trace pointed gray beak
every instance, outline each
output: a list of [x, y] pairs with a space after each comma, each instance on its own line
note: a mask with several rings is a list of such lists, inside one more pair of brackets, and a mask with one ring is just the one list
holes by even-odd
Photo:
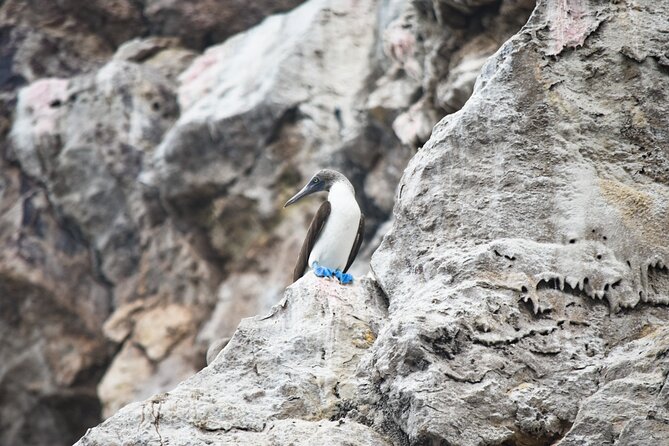
[[318, 191], [317, 189], [313, 187], [311, 182], [306, 185], [296, 194], [285, 203], [284, 208], [288, 206], [293, 204], [306, 196]]
[[308, 184], [302, 188], [302, 190], [295, 194], [290, 200], [289, 200], [285, 202], [287, 203], [282, 206], [286, 208], [292, 204], [297, 202], [311, 193], [309, 189], [309, 185]]

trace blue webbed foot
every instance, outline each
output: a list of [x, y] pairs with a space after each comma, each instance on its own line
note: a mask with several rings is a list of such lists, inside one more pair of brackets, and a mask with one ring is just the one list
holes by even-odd
[[330, 278], [334, 276], [334, 271], [329, 268], [322, 266], [321, 266], [316, 262], [314, 262], [312, 266], [313, 271], [316, 276], [319, 277], [325, 277]]
[[334, 271], [334, 276], [338, 279], [341, 284], [349, 284], [353, 282], [353, 277], [351, 274], [345, 273], [339, 270]]

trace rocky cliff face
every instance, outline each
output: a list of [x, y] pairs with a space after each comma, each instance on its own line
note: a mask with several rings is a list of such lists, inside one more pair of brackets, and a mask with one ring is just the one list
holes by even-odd
[[[409, 159], [428, 138], [437, 120], [463, 106], [485, 59], [525, 23], [534, 3], [530, 1], [425, 2], [320, 0], [267, 2], [163, 1], [0, 1], [0, 247], [0, 444], [72, 444], [84, 431], [126, 404], [169, 390], [203, 367], [208, 344], [225, 345], [241, 318], [264, 312], [280, 300], [315, 203], [282, 211], [281, 204], [314, 170], [326, 165], [344, 170], [355, 184], [368, 224], [366, 247], [354, 269], [359, 276], [368, 272], [369, 258], [389, 228], [397, 183]], [[364, 322], [370, 327], [358, 345], [364, 351], [372, 342], [381, 325]], [[359, 422], [360, 442], [387, 441]], [[384, 305], [378, 304], [358, 318], [383, 320]], [[296, 434], [311, 431], [311, 423], [286, 423], [285, 429]], [[323, 424], [321, 435], [342, 435], [347, 430]], [[367, 282], [358, 292], [367, 297], [376, 286]], [[332, 351], [346, 351], [332, 340]], [[348, 375], [358, 360], [344, 366]], [[310, 290], [295, 292], [305, 300]]]
[[473, 94], [462, 110], [439, 121], [429, 140], [410, 161], [397, 190], [393, 224], [371, 261], [373, 276], [347, 288], [309, 275], [287, 289], [281, 301], [267, 315], [245, 320], [212, 364], [174, 389], [128, 406], [80, 439], [79, 445], [159, 442], [163, 444], [314, 444], [327, 438], [330, 444], [550, 445], [625, 445], [666, 444], [669, 437], [669, 311], [669, 239], [666, 233], [669, 197], [669, 141], [665, 85], [669, 77], [667, 6], [658, 2], [616, 3], [562, 1], [539, 3], [526, 26], [486, 62]]
[[666, 26], [653, 21], [669, 12], [652, 1], [637, 8], [593, 3], [569, 4], [567, 10], [547, 1], [538, 7], [526, 27], [487, 63], [473, 95], [463, 110], [438, 124], [429, 143], [413, 158], [401, 182], [395, 210], [395, 224], [371, 262], [379, 284], [390, 300], [389, 320], [370, 354], [380, 392], [392, 402], [393, 416], [412, 441], [454, 444], [653, 444], [652, 437], [666, 443], [668, 408], [667, 309], [669, 286], [667, 222], [669, 141], [666, 132], [668, 99], [660, 86], [667, 83]]

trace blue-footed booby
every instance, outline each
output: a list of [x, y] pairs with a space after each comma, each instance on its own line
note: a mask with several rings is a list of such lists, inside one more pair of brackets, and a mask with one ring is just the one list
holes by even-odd
[[300, 191], [285, 203], [284, 208], [294, 203], [302, 198], [316, 192], [325, 191], [329, 192], [327, 200], [319, 208], [311, 223], [299, 254], [293, 274], [293, 281], [297, 281], [306, 270], [310, 266], [318, 277], [335, 277], [343, 284], [351, 283], [354, 277], [346, 272], [353, 262], [361, 246], [364, 228], [364, 219], [356, 200], [353, 186], [344, 175], [336, 171], [328, 169], [323, 169], [316, 173]]

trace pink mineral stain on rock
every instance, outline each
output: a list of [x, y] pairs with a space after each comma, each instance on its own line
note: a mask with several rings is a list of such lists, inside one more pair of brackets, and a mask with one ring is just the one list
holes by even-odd
[[179, 102], [182, 110], [188, 109], [198, 100], [207, 94], [216, 84], [218, 73], [217, 65], [220, 59], [219, 51], [215, 49], [206, 51], [202, 56], [196, 58], [190, 66], [180, 75], [179, 80], [181, 85], [179, 89]]
[[56, 126], [58, 109], [60, 105], [65, 103], [67, 96], [68, 81], [63, 79], [53, 79], [38, 80], [24, 89], [21, 93], [21, 101], [23, 109], [32, 115], [33, 128], [33, 132], [36, 137], [49, 134], [56, 132]]
[[420, 79], [421, 73], [421, 67], [415, 57], [416, 47], [416, 39], [412, 32], [402, 27], [402, 21], [395, 21], [388, 26], [383, 35], [383, 48], [386, 55], [405, 69], [410, 76], [416, 79]]
[[599, 25], [603, 20], [603, 18], [597, 17], [594, 10], [589, 10], [584, 0], [556, 0], [549, 3], [547, 9], [547, 17], [550, 24], [550, 33], [551, 41], [546, 55], [559, 55], [565, 47], [570, 47], [574, 48], [583, 45], [586, 39]]

